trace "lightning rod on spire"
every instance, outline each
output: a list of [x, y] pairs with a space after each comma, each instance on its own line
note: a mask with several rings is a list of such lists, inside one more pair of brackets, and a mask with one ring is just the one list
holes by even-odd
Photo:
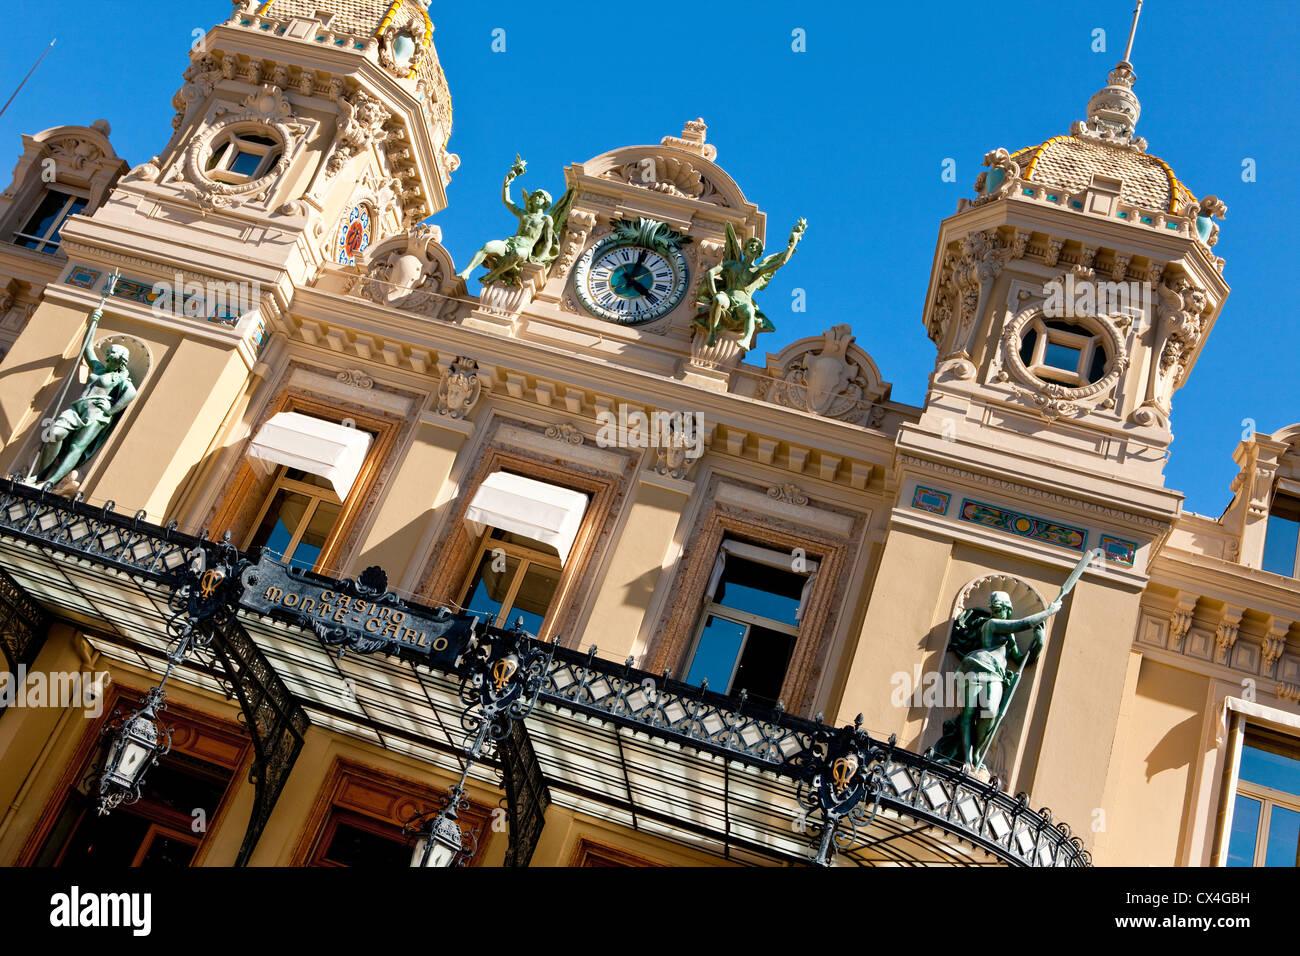
[[1124, 62], [1131, 62], [1130, 58], [1135, 36], [1138, 21], [1142, 6], [1143, 0], [1136, 0], [1136, 6], [1134, 12], [1127, 44], [1123, 58]]

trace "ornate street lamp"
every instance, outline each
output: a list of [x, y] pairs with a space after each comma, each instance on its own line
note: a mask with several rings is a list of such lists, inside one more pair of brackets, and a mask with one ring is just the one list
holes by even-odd
[[184, 660], [193, 646], [204, 647], [212, 638], [211, 630], [204, 627], [211, 617], [225, 606], [227, 585], [238, 553], [230, 546], [228, 532], [221, 544], [222, 554], [216, 566], [209, 568], [205, 549], [199, 545], [186, 555], [191, 559], [171, 602], [175, 613], [167, 624], [174, 641], [166, 659], [167, 663], [159, 684], [149, 690], [138, 710], [114, 718], [104, 726], [103, 733], [112, 736], [103, 769], [98, 778], [98, 814], [104, 815], [123, 803], [130, 804], [139, 800], [145, 771], [171, 750], [171, 731], [159, 726], [157, 712], [165, 708], [165, 686], [174, 668]]
[[109, 746], [104, 769], [99, 778], [99, 792], [98, 813], [104, 815], [123, 803], [130, 804], [139, 800], [145, 771], [171, 750], [171, 731], [158, 725], [156, 713], [166, 705], [161, 685], [150, 690], [140, 709], [117, 717], [104, 728], [104, 733], [116, 733]]
[[417, 838], [411, 861], [411, 867], [447, 868], [465, 865], [477, 852], [477, 840], [473, 831], [467, 834], [462, 830], [456, 811], [469, 807], [463, 788], [465, 776], [450, 792], [446, 805], [435, 814], [431, 812], [417, 816], [404, 827], [404, 834], [417, 833]]
[[469, 807], [464, 788], [472, 766], [480, 759], [489, 740], [499, 742], [506, 737], [513, 722], [527, 717], [535, 706], [554, 652], [554, 643], [542, 646], [524, 630], [522, 619], [518, 619], [512, 628], [496, 633], [488, 647], [473, 643], [466, 657], [460, 698], [469, 705], [461, 717], [462, 726], [474, 737], [464, 752], [465, 761], [459, 781], [450, 791], [447, 804], [435, 815], [422, 814], [409, 821], [403, 829], [404, 834], [419, 833], [411, 863], [412, 867], [451, 867], [465, 864], [477, 851], [477, 839], [469, 833], [470, 845], [467, 850], [456, 812]]

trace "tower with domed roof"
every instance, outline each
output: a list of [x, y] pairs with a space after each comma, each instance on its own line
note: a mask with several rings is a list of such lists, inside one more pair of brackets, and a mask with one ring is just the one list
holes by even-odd
[[[1021, 149], [989, 151], [974, 191], [940, 226], [922, 318], [937, 355], [920, 419], [900, 424], [895, 447], [895, 506], [845, 696], [869, 702], [868, 724], [889, 722], [887, 677], [914, 665], [911, 646], [900, 650], [890, 637], [919, 627], [899, 595], [940, 593], [965, 581], [1064, 573], [1095, 549], [1102, 555], [1074, 589], [1038, 681], [1003, 732], [1020, 742], [996, 758], [1005, 778], [1072, 819], [1085, 819], [1103, 800], [1111, 742], [1103, 733], [1079, 739], [1080, 727], [1111, 727], [1123, 699], [1134, 620], [1156, 556], [1181, 514], [1183, 495], [1165, 487], [1173, 396], [1192, 372], [1229, 292], [1215, 248], [1223, 206], [1213, 195], [1200, 198], [1135, 133], [1140, 113], [1130, 47], [1069, 132]], [[925, 747], [940, 737], [939, 721], [914, 714], [901, 736]], [[943, 670], [947, 656], [947, 630], [928, 636], [923, 670]]]

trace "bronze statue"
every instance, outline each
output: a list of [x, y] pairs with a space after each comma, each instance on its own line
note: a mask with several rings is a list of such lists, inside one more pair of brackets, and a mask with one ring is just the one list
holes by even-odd
[[558, 202], [552, 203], [550, 194], [542, 189], [532, 192], [522, 191], [523, 208], [514, 204], [510, 192], [512, 182], [526, 171], [526, 163], [518, 156], [504, 179], [502, 194], [503, 203], [520, 220], [517, 232], [509, 238], [489, 241], [475, 253], [468, 264], [457, 276], [466, 280], [478, 265], [486, 263], [490, 271], [479, 279], [482, 285], [498, 282], [510, 285], [517, 284], [522, 264], [528, 262], [549, 266], [560, 254], [560, 239], [572, 200], [572, 190], [566, 192]]
[[[1014, 610], [1010, 596], [1005, 591], [994, 591], [990, 596], [989, 609], [971, 608], [962, 611], [953, 622], [949, 650], [961, 658], [956, 673], [956, 687], [960, 711], [956, 718], [944, 722], [942, 736], [930, 750], [929, 755], [948, 764], [980, 770], [1026, 668], [1036, 660], [1045, 645], [1045, 622], [1057, 613], [1087, 566], [1101, 551], [1093, 550], [1085, 553], [1067, 578], [1056, 600], [1041, 611], [1019, 619], [1013, 618]], [[1028, 647], [1021, 650], [1015, 634], [1032, 628], [1034, 636]]]
[[82, 394], [54, 418], [45, 420], [38, 459], [26, 481], [51, 487], [62, 481], [70, 472], [90, 459], [106, 441], [121, 413], [136, 396], [136, 389], [127, 366], [130, 359], [130, 351], [121, 344], [109, 345], [102, 363], [95, 354], [93, 340], [102, 311], [102, 307], [92, 312], [81, 355], [90, 370]]
[[766, 287], [772, 276], [789, 261], [806, 228], [806, 220], [800, 217], [790, 235], [784, 252], [761, 258], [765, 247], [759, 239], [752, 237], [741, 244], [732, 224], [726, 223], [723, 257], [720, 263], [707, 271], [700, 281], [697, 291], [697, 313], [692, 323], [708, 334], [708, 346], [715, 344], [718, 330], [739, 333], [740, 348], [749, 350], [757, 333], [776, 330], [774, 325], [757, 307], [753, 299], [754, 294]]

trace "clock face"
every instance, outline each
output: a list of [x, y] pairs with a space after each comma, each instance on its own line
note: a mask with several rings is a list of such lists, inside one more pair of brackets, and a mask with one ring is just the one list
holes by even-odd
[[666, 315], [682, 301], [688, 284], [688, 272], [684, 258], [676, 251], [660, 251], [643, 246], [626, 243], [611, 235], [589, 248], [580, 259], [574, 271], [575, 290], [584, 307], [598, 317], [628, 325], [640, 324]]

